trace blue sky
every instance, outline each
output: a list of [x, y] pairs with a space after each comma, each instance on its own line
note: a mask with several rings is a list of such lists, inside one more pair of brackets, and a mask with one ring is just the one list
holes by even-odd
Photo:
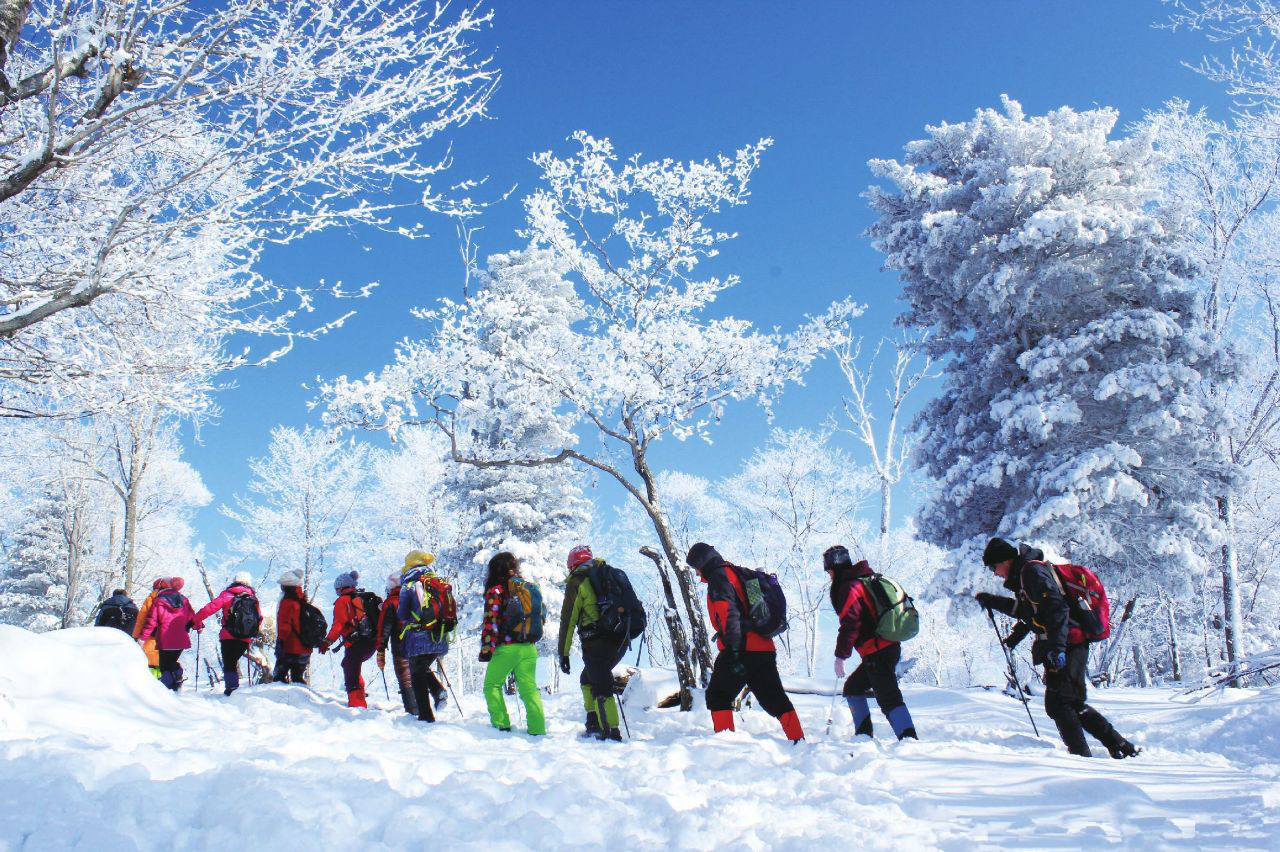
[[[1227, 106], [1220, 91], [1180, 64], [1195, 60], [1210, 46], [1195, 33], [1171, 33], [1151, 27], [1168, 12], [1158, 0], [1078, 0], [1066, 4], [1023, 0], [806, 2], [615, 2], [498, 0], [494, 25], [482, 41], [503, 74], [487, 119], [454, 133], [454, 179], [488, 176], [491, 196], [515, 185], [513, 198], [486, 210], [478, 237], [481, 255], [518, 248], [519, 197], [537, 182], [529, 154], [546, 149], [568, 150], [565, 140], [576, 129], [611, 138], [620, 153], [691, 160], [729, 151], [767, 135], [775, 140], [753, 182], [751, 203], [719, 221], [741, 235], [726, 247], [716, 272], [736, 271], [744, 283], [719, 304], [723, 312], [786, 328], [848, 294], [869, 306], [860, 326], [869, 341], [893, 332], [897, 284], [861, 233], [872, 219], [860, 195], [871, 180], [867, 159], [895, 156], [930, 123], [964, 120], [1008, 93], [1034, 114], [1060, 106], [1118, 108], [1122, 125], [1178, 95], [1221, 115]], [[208, 548], [219, 551], [230, 528], [216, 509], [247, 489], [249, 457], [266, 453], [271, 427], [317, 422], [308, 408], [317, 376], [360, 375], [388, 362], [396, 341], [421, 331], [408, 309], [460, 291], [461, 267], [452, 222], [424, 217], [432, 238], [412, 242], [378, 233], [334, 231], [268, 254], [265, 271], [282, 284], [313, 286], [319, 279], [382, 283], [345, 327], [316, 342], [305, 342], [279, 364], [235, 375], [236, 386], [219, 395], [223, 416], [188, 444], [188, 458], [203, 475], [216, 500], [196, 520]], [[670, 442], [660, 451], [659, 463], [710, 477], [730, 473], [765, 438], [769, 425], [758, 410], [743, 406], [730, 412], [712, 450]], [[818, 365], [805, 387], [785, 395], [774, 424], [786, 427], [817, 426], [838, 402], [842, 383], [831, 365]], [[599, 498], [614, 503], [615, 486], [603, 482]], [[899, 511], [912, 507], [902, 494]]]

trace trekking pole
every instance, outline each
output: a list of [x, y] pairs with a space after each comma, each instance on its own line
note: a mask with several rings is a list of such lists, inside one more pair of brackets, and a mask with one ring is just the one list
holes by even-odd
[[637, 657], [635, 665], [636, 668], [639, 668], [641, 656], [643, 649], [646, 636], [644, 632], [642, 632], [641, 637], [639, 644], [637, 653]]
[[380, 669], [381, 676], [384, 686], [384, 691], [388, 700], [390, 700], [389, 689], [385, 673], [385, 669]]
[[437, 669], [443, 679], [451, 697], [453, 698], [456, 707], [459, 709], [460, 717], [465, 719], [465, 715], [453, 691], [444, 666], [441, 660], [437, 658]]
[[628, 739], [632, 738], [631, 737], [623, 706], [622, 695], [615, 695], [615, 702], [618, 708], [621, 720]]
[[991, 610], [987, 608], [987, 614], [996, 634], [998, 643], [1004, 652], [1008, 668], [1008, 677], [1010, 684], [1017, 689], [1019, 699], [1023, 704], [1036, 736], [1040, 737], [1037, 726], [1030, 710], [1029, 701], [1016, 675], [1016, 671], [1011, 652], [1004, 642]]
[[201, 631], [197, 631], [196, 653], [195, 670], [195, 676], [193, 684], [193, 691], [198, 691], [198, 684], [200, 661], [200, 653], [199, 649], [200, 645]]
[[836, 697], [840, 691], [840, 682], [841, 678], [837, 675], [833, 688], [831, 701], [829, 705], [829, 709], [826, 724], [826, 734], [829, 738], [832, 729], [834, 714], [834, 708], [836, 701]]

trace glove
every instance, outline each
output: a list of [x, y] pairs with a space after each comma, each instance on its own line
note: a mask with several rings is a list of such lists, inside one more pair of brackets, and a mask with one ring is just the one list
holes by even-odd
[[726, 669], [730, 675], [736, 678], [745, 679], [747, 675], [746, 667], [740, 656], [737, 652], [729, 651], [725, 651], [720, 655], [726, 658]]
[[837, 678], [845, 678], [845, 660], [838, 657], [834, 658], [834, 671]]
[[1048, 655], [1046, 662], [1046, 667], [1055, 671], [1064, 669], [1066, 665], [1066, 655], [1064, 651], [1051, 651]]
[[376, 657], [376, 663], [379, 669], [385, 669], [385, 658], [386, 654], [385, 650], [378, 650]]
[[570, 658], [566, 655], [561, 655], [559, 659], [559, 665], [560, 669], [564, 674], [569, 675], [571, 672], [571, 665]]
[[990, 611], [997, 609], [1000, 600], [1002, 596], [985, 592], [980, 592], [975, 595], [975, 599], [983, 609]]
[[479, 653], [478, 657], [478, 661], [486, 663], [490, 661], [492, 657], [492, 651], [484, 650]]

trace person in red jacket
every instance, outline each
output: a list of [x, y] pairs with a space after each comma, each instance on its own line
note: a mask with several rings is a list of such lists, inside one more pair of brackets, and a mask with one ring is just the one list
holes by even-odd
[[364, 640], [358, 640], [353, 636], [358, 620], [368, 617], [376, 627], [378, 612], [364, 613], [364, 602], [358, 597], [356, 587], [358, 572], [352, 571], [338, 575], [333, 585], [338, 596], [334, 604], [334, 618], [329, 634], [318, 650], [324, 655], [340, 636], [346, 650], [342, 662], [345, 688], [348, 695], [348, 707], [366, 708], [365, 684], [361, 673], [362, 665], [374, 655], [376, 644], [374, 637]]
[[195, 627], [202, 630], [204, 620], [215, 612], [221, 613], [220, 618], [223, 625], [219, 635], [224, 681], [224, 695], [229, 696], [239, 687], [238, 663], [249, 649], [252, 638], [242, 638], [233, 635], [227, 628], [227, 622], [230, 609], [236, 597], [240, 595], [247, 595], [253, 598], [254, 607], [258, 609], [258, 620], [261, 621], [261, 611], [254, 590], [250, 585], [251, 575], [246, 571], [240, 571], [234, 577], [232, 583], [217, 596], [195, 614]]
[[856, 648], [862, 661], [845, 681], [842, 693], [850, 709], [857, 735], [873, 736], [873, 727], [866, 695], [871, 692], [899, 740], [907, 738], [918, 739], [898, 683], [896, 669], [901, 656], [900, 642], [883, 639], [876, 635], [875, 607], [865, 583], [860, 579], [874, 574], [866, 560], [852, 564], [847, 548], [836, 544], [823, 553], [824, 569], [832, 580], [830, 596], [839, 624], [834, 665], [836, 678], [845, 678], [845, 662]]
[[401, 572], [397, 570], [392, 572], [388, 577], [386, 593], [378, 619], [377, 634], [377, 665], [380, 670], [385, 670], [386, 652], [389, 646], [392, 653], [393, 668], [405, 711], [412, 716], [419, 716], [418, 708], [413, 689], [409, 658], [402, 653], [401, 633], [404, 626], [398, 615], [398, 608], [402, 579]]
[[777, 666], [776, 648], [772, 640], [753, 631], [746, 624], [743, 615], [746, 605], [746, 596], [741, 581], [732, 565], [726, 562], [712, 546], [699, 541], [690, 548], [685, 560], [707, 585], [707, 608], [719, 651], [705, 695], [706, 704], [711, 713], [714, 731], [734, 730], [732, 702], [744, 686], [749, 686], [764, 710], [779, 720], [785, 734], [793, 743], [805, 739], [802, 727], [793, 705], [783, 688]]
[[309, 664], [311, 649], [301, 642], [301, 604], [304, 600], [301, 577], [298, 571], [290, 571], [280, 576], [281, 595], [276, 618], [277, 629], [276, 662], [273, 672], [273, 681], [285, 683], [305, 684], [305, 673]]

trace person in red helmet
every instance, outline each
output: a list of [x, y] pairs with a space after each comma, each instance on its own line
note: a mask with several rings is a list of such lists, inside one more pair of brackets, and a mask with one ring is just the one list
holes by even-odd
[[570, 551], [567, 558], [567, 577], [561, 615], [558, 648], [560, 668], [566, 675], [572, 673], [569, 653], [572, 649], [574, 630], [578, 632], [583, 658], [583, 669], [580, 680], [586, 714], [585, 735], [620, 742], [619, 717], [613, 671], [629, 645], [627, 638], [604, 635], [599, 626], [598, 598], [589, 576], [593, 563], [597, 562], [588, 546], [580, 545]]
[[711, 713], [714, 732], [734, 730], [732, 703], [743, 686], [749, 686], [765, 711], [779, 720], [785, 734], [794, 743], [804, 739], [803, 729], [792, 703], [784, 691], [777, 666], [776, 648], [772, 640], [749, 629], [745, 624], [746, 595], [741, 581], [733, 567], [709, 544], [698, 542], [689, 549], [686, 560], [707, 586], [707, 608], [719, 651], [705, 695], [706, 704]]

